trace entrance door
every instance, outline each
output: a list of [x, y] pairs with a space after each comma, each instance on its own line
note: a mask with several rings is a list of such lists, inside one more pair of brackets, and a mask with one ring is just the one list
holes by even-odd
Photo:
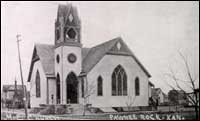
[[67, 94], [66, 92], [67, 98], [67, 104], [74, 104], [78, 103], [78, 80], [76, 76], [72, 71], [67, 77], [66, 84], [67, 90], [66, 88]]

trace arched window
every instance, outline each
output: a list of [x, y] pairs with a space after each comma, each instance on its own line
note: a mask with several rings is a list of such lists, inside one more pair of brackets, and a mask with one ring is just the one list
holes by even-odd
[[136, 77], [135, 82], [135, 95], [138, 96], [140, 95], [140, 81], [138, 77]]
[[41, 96], [40, 87], [40, 75], [38, 70], [37, 69], [36, 76], [36, 97], [40, 97]]
[[59, 104], [60, 104], [60, 78], [59, 74], [57, 74], [56, 81], [56, 103]]
[[57, 40], [60, 39], [60, 32], [58, 28], [56, 31], [56, 38]]
[[82, 97], [83, 99], [85, 96], [85, 87], [84, 78], [82, 76], [81, 81], [81, 85]]
[[103, 96], [103, 80], [101, 76], [99, 76], [97, 80], [97, 95], [99, 96]]
[[127, 77], [126, 73], [124, 69], [121, 65], [120, 65], [116, 67], [113, 72], [112, 77], [112, 95], [115, 96], [122, 96], [122, 95], [126, 96], [127, 94]]
[[56, 60], [59, 65], [60, 59], [60, 57], [58, 53], [56, 56]]
[[123, 80], [122, 78], [123, 82], [123, 95], [126, 96], [127, 96], [128, 93], [127, 88], [128, 88], [127, 81], [127, 75], [125, 74], [123, 74]]

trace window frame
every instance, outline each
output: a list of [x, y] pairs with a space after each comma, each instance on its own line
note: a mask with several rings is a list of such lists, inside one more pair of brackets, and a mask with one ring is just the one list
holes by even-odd
[[56, 29], [56, 40], [59, 40], [60, 38], [60, 30], [58, 29]]
[[82, 95], [81, 95], [83, 99], [85, 96], [85, 85], [84, 81], [85, 83], [83, 76], [81, 79], [81, 87]]
[[128, 91], [128, 82], [127, 82], [128, 80], [126, 72], [124, 68], [120, 65], [118, 65], [114, 70], [112, 74], [111, 80], [112, 80], [111, 82], [112, 96], [127, 96], [128, 94], [127, 89]]
[[97, 79], [97, 96], [103, 96], [103, 79], [100, 75]]
[[136, 96], [140, 96], [140, 81], [139, 77], [136, 77], [135, 80], [135, 94]]
[[56, 56], [56, 61], [58, 65], [60, 62], [60, 55], [58, 53]]
[[36, 86], [36, 98], [40, 98], [41, 96], [41, 82], [40, 84], [41, 80], [40, 75], [38, 70], [37, 69], [35, 82]]

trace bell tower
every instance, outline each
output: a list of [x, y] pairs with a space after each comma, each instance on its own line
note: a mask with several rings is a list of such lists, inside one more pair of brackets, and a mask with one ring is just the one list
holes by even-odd
[[82, 57], [81, 52], [82, 48], [81, 39], [81, 22], [79, 18], [77, 8], [71, 4], [66, 4], [68, 5], [60, 5], [58, 6], [57, 17], [55, 23], [55, 72], [57, 92], [56, 95], [57, 104], [78, 103], [78, 80], [77, 76], [80, 74], [82, 65]]
[[80, 34], [81, 26], [81, 22], [79, 18], [77, 8], [73, 6], [71, 5], [73, 4], [69, 4], [65, 5], [59, 5], [57, 13], [57, 18], [55, 24], [55, 45], [58, 46], [64, 44], [75, 44], [80, 45], [81, 43], [80, 38], [81, 40], [81, 32]]

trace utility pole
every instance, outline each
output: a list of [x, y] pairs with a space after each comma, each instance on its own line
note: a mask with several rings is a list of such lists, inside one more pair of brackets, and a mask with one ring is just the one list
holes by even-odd
[[18, 53], [20, 68], [20, 73], [21, 77], [22, 87], [24, 94], [23, 100], [25, 112], [25, 119], [28, 119], [27, 105], [27, 99], [26, 96], [27, 98], [26, 94], [27, 96], [26, 91], [23, 79], [22, 67], [21, 62], [20, 51], [19, 46], [19, 42], [22, 41], [18, 38], [22, 35], [17, 34], [19, 35], [15, 36], [17, 37], [17, 41]]
[[15, 79], [14, 86], [14, 90], [13, 103], [13, 113], [15, 108], [16, 108], [15, 103], [16, 105], [15, 101], [16, 103], [17, 93], [17, 85], [16, 76]]

